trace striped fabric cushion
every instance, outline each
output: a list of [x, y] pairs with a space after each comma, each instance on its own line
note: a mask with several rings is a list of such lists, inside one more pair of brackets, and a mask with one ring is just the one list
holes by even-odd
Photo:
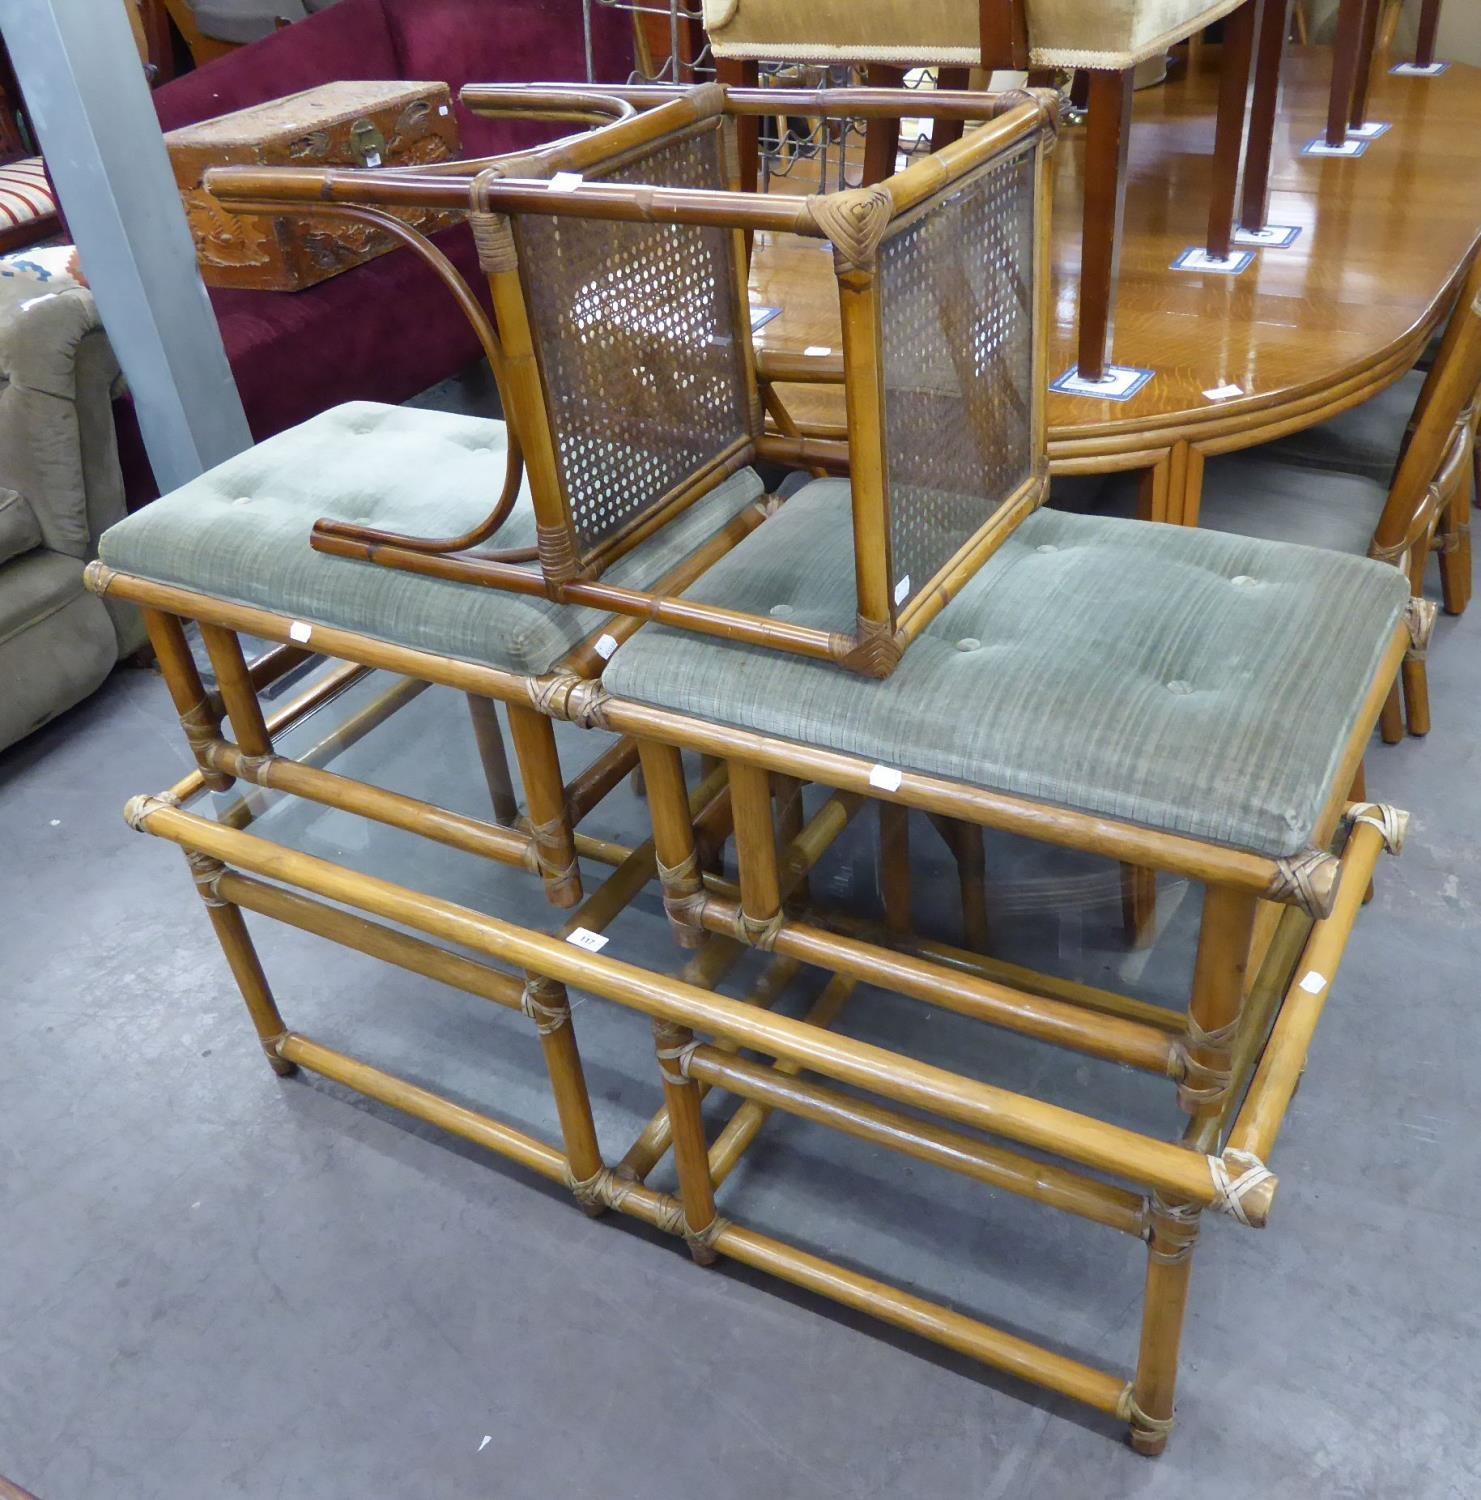
[[0, 165], [0, 232], [55, 214], [58, 204], [46, 175], [43, 159], [37, 156]]

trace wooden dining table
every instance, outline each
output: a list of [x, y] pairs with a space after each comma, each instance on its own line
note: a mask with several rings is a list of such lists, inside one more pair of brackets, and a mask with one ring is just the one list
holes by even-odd
[[[1331, 69], [1330, 49], [1293, 47], [1287, 55], [1272, 167], [1269, 222], [1300, 231], [1288, 248], [1261, 248], [1240, 275], [1171, 269], [1180, 253], [1203, 242], [1220, 51], [1205, 46], [1179, 67], [1164, 85], [1137, 95], [1130, 149], [1130, 176], [1116, 306], [1114, 363], [1152, 371], [1150, 380], [1126, 402], [1051, 392], [1048, 407], [1050, 459], [1055, 475], [1140, 471], [1140, 514], [1149, 519], [1196, 525], [1206, 459], [1306, 428], [1368, 399], [1412, 368], [1445, 315], [1481, 237], [1481, 69], [1455, 64], [1436, 77], [1394, 77], [1380, 58], [1368, 118], [1391, 127], [1350, 159], [1301, 154], [1324, 130]], [[843, 412], [837, 291], [828, 258], [813, 241], [761, 236], [754, 247], [750, 284], [753, 305], [782, 309], [755, 332], [758, 362], [789, 414], [804, 431], [841, 436]], [[1073, 368], [1078, 304], [1080, 202], [1083, 192], [1084, 129], [1072, 126], [1063, 132], [1056, 163], [1051, 379]]]

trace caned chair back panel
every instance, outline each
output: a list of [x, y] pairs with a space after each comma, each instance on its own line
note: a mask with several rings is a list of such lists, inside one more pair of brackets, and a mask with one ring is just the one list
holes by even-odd
[[878, 266], [881, 305], [886, 464], [894, 602], [901, 611], [1002, 508], [1034, 472], [1033, 416], [1036, 169], [1034, 140], [990, 162], [894, 228], [881, 243]]
[[[753, 435], [750, 380], [737, 289], [736, 237], [730, 229], [682, 224], [647, 224], [538, 214], [514, 215], [517, 250], [559, 469], [582, 562], [639, 523], [696, 474]], [[729, 187], [719, 118], [664, 140], [655, 150], [587, 175], [605, 182], [725, 191]]]

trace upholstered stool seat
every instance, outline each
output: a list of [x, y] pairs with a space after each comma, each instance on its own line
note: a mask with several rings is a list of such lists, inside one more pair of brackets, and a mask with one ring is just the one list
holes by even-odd
[[[601, 623], [604, 613], [325, 555], [310, 549], [310, 528], [323, 515], [419, 536], [458, 535], [487, 515], [503, 481], [506, 438], [502, 421], [369, 403], [351, 403], [323, 413], [236, 456], [111, 528], [102, 539], [99, 556], [112, 569], [219, 598], [465, 660], [535, 676], [548, 670]], [[760, 478], [744, 469], [607, 570], [606, 581], [635, 588], [648, 587], [763, 493]], [[528, 495], [522, 494], [509, 520], [485, 546], [488, 551], [535, 545], [535, 521]]]
[[[1199, 530], [1043, 510], [1026, 520], [917, 641], [892, 678], [865, 682], [807, 661], [648, 626], [617, 651], [602, 680], [614, 696], [922, 772], [1280, 858], [1309, 845], [1369, 688], [1409, 599], [1406, 580], [1392, 567], [1330, 552]], [[853, 605], [847, 556], [824, 541], [847, 523], [848, 488], [842, 480], [811, 484], [688, 591], [685, 597], [833, 628]]]
[[[979, 0], [920, 0], [905, 6], [894, 0], [817, 0], [805, 6], [790, 0], [704, 0], [704, 23], [716, 57], [831, 62], [904, 62], [919, 65], [978, 65], [981, 53]], [[1035, 67], [1131, 68], [1235, 9], [1240, 0], [1027, 0], [1026, 17], [1030, 60]]]

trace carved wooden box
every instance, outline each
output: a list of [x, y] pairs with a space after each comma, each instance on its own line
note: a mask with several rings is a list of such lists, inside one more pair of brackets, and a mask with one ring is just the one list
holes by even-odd
[[[201, 186], [207, 168], [229, 165], [288, 166], [409, 166], [455, 158], [459, 150], [458, 129], [446, 83], [401, 81], [339, 81], [169, 132], [165, 138], [194, 238], [203, 279], [212, 286], [291, 291], [306, 288], [393, 249], [397, 242], [381, 229], [347, 220], [309, 217], [299, 213], [273, 217], [234, 214]], [[456, 221], [456, 213], [405, 211], [397, 216], [429, 233]]]

